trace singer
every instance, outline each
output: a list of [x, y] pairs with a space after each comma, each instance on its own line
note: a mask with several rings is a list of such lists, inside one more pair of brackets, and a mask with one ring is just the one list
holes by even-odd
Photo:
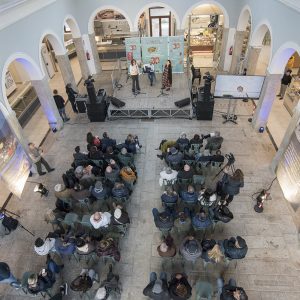
[[134, 94], [138, 94], [140, 93], [139, 78], [140, 71], [135, 59], [132, 59], [131, 62], [129, 70], [130, 76], [131, 74], [132, 82], [132, 91]]
[[167, 89], [165, 90], [169, 91], [171, 86], [172, 86], [172, 65], [170, 60], [167, 60], [167, 61], [164, 67], [162, 78], [162, 89]]

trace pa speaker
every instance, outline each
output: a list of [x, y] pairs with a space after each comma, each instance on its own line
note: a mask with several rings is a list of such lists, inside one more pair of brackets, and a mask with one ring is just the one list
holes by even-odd
[[190, 98], [185, 98], [185, 99], [177, 101], [174, 103], [176, 106], [180, 108], [186, 106], [190, 104]]
[[214, 100], [210, 100], [212, 101], [200, 101], [196, 102], [196, 114], [197, 120], [212, 120], [213, 116], [214, 104]]
[[109, 97], [109, 99], [112, 105], [116, 106], [116, 107], [120, 108], [124, 106], [125, 106], [125, 102], [122, 101], [114, 97]]
[[107, 112], [107, 105], [105, 101], [100, 102], [102, 103], [95, 103], [97, 104], [91, 103], [87, 104], [87, 113], [88, 117], [91, 122], [104, 122], [106, 118]]

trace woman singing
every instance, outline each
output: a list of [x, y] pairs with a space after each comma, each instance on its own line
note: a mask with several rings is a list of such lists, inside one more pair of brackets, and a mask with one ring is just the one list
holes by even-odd
[[169, 60], [167, 60], [166, 64], [165, 64], [163, 73], [162, 78], [162, 86], [163, 90], [165, 87], [167, 91], [169, 91], [171, 86], [172, 86], [172, 68], [171, 61]]
[[140, 93], [139, 78], [139, 68], [137, 64], [135, 59], [132, 59], [131, 62], [129, 70], [130, 75], [132, 79], [132, 91], [134, 94], [139, 93]]

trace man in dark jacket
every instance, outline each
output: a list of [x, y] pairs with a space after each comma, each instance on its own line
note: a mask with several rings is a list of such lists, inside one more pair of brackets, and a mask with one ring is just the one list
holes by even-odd
[[177, 274], [172, 275], [172, 279], [169, 283], [169, 293], [172, 299], [175, 300], [185, 300], [190, 298], [192, 294], [192, 288], [189, 283], [186, 275], [181, 273], [177, 273]]
[[220, 150], [217, 150], [215, 155], [212, 156], [211, 159], [212, 162], [216, 162], [223, 163], [224, 161], [224, 156], [222, 155]]
[[170, 151], [171, 152], [166, 155], [166, 162], [171, 164], [174, 165], [178, 165], [182, 162], [183, 158], [183, 154], [176, 149], [175, 147], [171, 147]]
[[204, 230], [209, 228], [212, 227], [213, 224], [211, 219], [208, 213], [207, 215], [204, 210], [203, 210], [198, 213], [194, 214], [192, 218], [192, 225], [194, 229], [199, 230]]
[[170, 298], [168, 288], [167, 278], [167, 274], [165, 272], [161, 272], [160, 277], [160, 279], [157, 279], [157, 274], [153, 271], [150, 275], [150, 282], [145, 288], [143, 291], [143, 294], [151, 299], [160, 300], [169, 300]]
[[112, 147], [114, 149], [116, 146], [116, 140], [112, 139], [108, 136], [107, 132], [104, 132], [103, 134], [103, 138], [101, 139], [101, 143], [102, 151], [105, 152], [107, 148], [108, 147]]
[[234, 279], [230, 279], [228, 284], [224, 285], [224, 282], [222, 278], [218, 278], [217, 282], [218, 286], [219, 293], [220, 297], [220, 300], [248, 300], [248, 297], [246, 293], [243, 288], [239, 287], [237, 287], [236, 282]]
[[110, 194], [110, 193], [109, 189], [105, 186], [103, 185], [101, 181], [97, 181], [94, 186], [94, 187], [91, 188], [91, 195], [97, 200], [102, 200], [107, 198]]
[[152, 211], [154, 219], [155, 225], [155, 226], [161, 230], [165, 231], [169, 231], [172, 229], [174, 222], [172, 215], [166, 211], [159, 213], [158, 209], [157, 208], [153, 208]]
[[185, 204], [189, 204], [194, 205], [197, 203], [198, 199], [198, 193], [197, 193], [192, 185], [189, 185], [187, 189], [187, 191], [182, 191], [180, 192], [180, 196], [182, 200]]
[[292, 80], [292, 76], [291, 75], [292, 71], [289, 69], [288, 69], [283, 76], [281, 80], [281, 86], [279, 94], [276, 96], [281, 97], [278, 99], [282, 100], [283, 99], [288, 86], [289, 86]]
[[186, 133], [183, 132], [177, 140], [176, 142], [178, 146], [181, 151], [186, 150], [188, 150], [189, 146], [189, 141], [186, 136]]
[[124, 198], [128, 199], [129, 197], [129, 191], [123, 183], [117, 182], [116, 182], [112, 190], [112, 196], [118, 198]]
[[166, 190], [161, 196], [162, 204], [167, 204], [165, 205], [172, 204], [176, 204], [178, 199], [178, 195], [174, 190], [173, 192], [173, 188], [169, 186]]
[[225, 256], [231, 259], [241, 259], [245, 257], [247, 253], [248, 249], [246, 242], [242, 237], [238, 236], [237, 237], [237, 238], [232, 237], [229, 239], [225, 239], [223, 242], [224, 252]]
[[184, 165], [184, 167], [183, 171], [179, 171], [177, 177], [179, 179], [188, 179], [192, 180], [194, 173], [194, 172], [189, 165], [185, 164], [187, 165]]
[[67, 116], [65, 110], [65, 101], [62, 96], [58, 95], [58, 91], [55, 89], [53, 92], [54, 96], [53, 96], [57, 107], [61, 117], [62, 118], [64, 122], [66, 122], [70, 120]]
[[0, 262], [0, 283], [6, 283], [10, 284], [14, 282], [17, 282], [17, 280], [10, 271], [10, 269], [8, 265], [4, 262]]
[[75, 153], [73, 153], [73, 155], [75, 166], [76, 167], [80, 165], [84, 162], [88, 160], [88, 158], [87, 154], [82, 153], [80, 150], [81, 150], [79, 146], [76, 146], [75, 149]]
[[70, 102], [74, 113], [78, 113], [78, 112], [75, 102], [75, 98], [77, 94], [78, 96], [78, 93], [77, 92], [73, 90], [71, 83], [68, 83], [66, 86], [66, 92], [68, 96], [68, 99]]
[[207, 143], [205, 147], [205, 149], [209, 149], [210, 151], [219, 150], [221, 147], [223, 141], [223, 137], [220, 136], [220, 132], [216, 131], [212, 133], [203, 137], [203, 139], [207, 139]]

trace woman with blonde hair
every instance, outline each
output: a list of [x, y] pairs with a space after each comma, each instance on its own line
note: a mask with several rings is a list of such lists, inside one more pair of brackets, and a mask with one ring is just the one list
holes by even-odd
[[203, 240], [201, 244], [202, 248], [202, 253], [201, 258], [207, 263], [220, 263], [225, 262], [225, 257], [223, 248], [222, 243], [218, 242], [218, 243], [214, 240]]

